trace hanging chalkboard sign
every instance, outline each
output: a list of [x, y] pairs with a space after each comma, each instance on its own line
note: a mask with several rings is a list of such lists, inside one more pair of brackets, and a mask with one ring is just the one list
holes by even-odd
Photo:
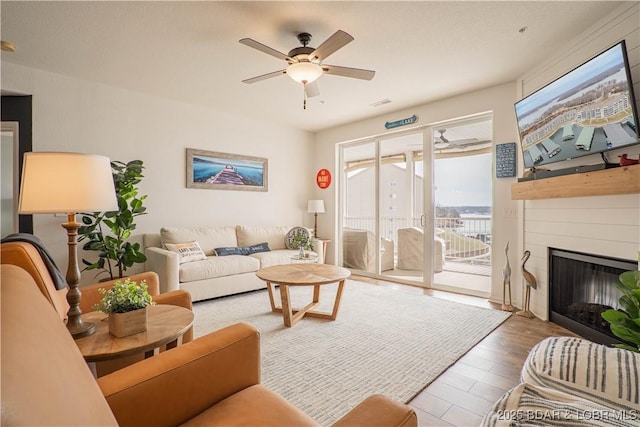
[[516, 142], [510, 142], [512, 143], [496, 144], [496, 178], [509, 177], [516, 177]]

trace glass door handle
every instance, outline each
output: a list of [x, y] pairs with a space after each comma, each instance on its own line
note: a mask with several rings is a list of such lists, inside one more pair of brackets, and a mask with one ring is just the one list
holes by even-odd
[[423, 229], [425, 226], [425, 215], [423, 215], [425, 214], [421, 215], [420, 220], [420, 224]]

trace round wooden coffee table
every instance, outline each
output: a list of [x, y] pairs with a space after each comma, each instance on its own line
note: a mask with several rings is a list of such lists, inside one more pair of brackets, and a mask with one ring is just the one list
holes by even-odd
[[[350, 275], [350, 271], [344, 268], [325, 264], [306, 263], [302, 264], [294, 264], [280, 265], [263, 268], [256, 272], [257, 276], [266, 282], [269, 295], [272, 312], [282, 313], [285, 327], [291, 327], [305, 316], [331, 320], [335, 320], [338, 312], [342, 293], [345, 281]], [[291, 308], [289, 286], [314, 286], [313, 301], [301, 309]], [[321, 285], [329, 284], [339, 282], [332, 312], [330, 313], [312, 310], [319, 304]], [[279, 285], [281, 298], [281, 308], [276, 305], [273, 293], [273, 284]]]
[[167, 344], [167, 348], [175, 347], [178, 339], [193, 324], [194, 316], [193, 312], [183, 307], [163, 304], [147, 306], [147, 331], [120, 338], [111, 335], [108, 330], [108, 316], [102, 312], [96, 311], [81, 315], [83, 320], [96, 324], [96, 331], [91, 335], [75, 340], [83, 356], [87, 362], [95, 362], [114, 359], [134, 354], [145, 353], [145, 358], [153, 355], [155, 349]]

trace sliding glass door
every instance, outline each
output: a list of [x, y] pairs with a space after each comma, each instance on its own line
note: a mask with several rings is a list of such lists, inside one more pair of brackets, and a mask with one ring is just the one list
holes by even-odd
[[434, 288], [486, 297], [490, 294], [491, 280], [492, 167], [492, 115], [486, 114], [469, 119], [442, 123], [433, 129], [433, 145], [434, 197], [435, 213], [434, 224], [436, 261], [434, 265], [435, 272], [433, 284]]
[[[342, 264], [361, 274], [389, 277], [399, 281], [421, 285], [425, 284], [425, 271], [430, 272], [430, 260], [425, 264], [425, 253], [431, 253], [430, 249], [425, 251], [424, 227], [427, 222], [425, 216], [425, 189], [430, 190], [431, 178], [425, 184], [423, 147], [424, 131], [420, 130], [341, 146], [342, 176], [340, 182], [342, 215], [341, 232]], [[429, 272], [427, 283], [432, 282]], [[432, 206], [430, 198], [426, 206]], [[426, 232], [431, 235], [432, 229]]]
[[381, 163], [380, 168], [380, 216], [382, 253], [383, 257], [382, 274], [397, 279], [422, 284], [424, 277], [424, 195], [423, 139], [421, 132], [391, 137], [380, 140]]
[[342, 244], [342, 266], [364, 273], [375, 275], [380, 273], [378, 254], [379, 249], [376, 237], [379, 233], [377, 183], [378, 179], [377, 142], [371, 141], [342, 147], [341, 155], [342, 161], [342, 175], [340, 180], [342, 220], [341, 226]]
[[342, 265], [357, 273], [422, 286], [486, 296], [490, 290], [491, 250], [492, 118], [490, 112], [472, 117], [444, 122], [417, 130], [378, 137], [339, 146], [340, 162], [343, 171], [339, 181], [340, 197], [340, 245]]

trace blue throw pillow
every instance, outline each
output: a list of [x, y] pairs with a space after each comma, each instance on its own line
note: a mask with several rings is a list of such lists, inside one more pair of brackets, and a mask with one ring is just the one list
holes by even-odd
[[246, 253], [243, 248], [237, 247], [222, 247], [220, 248], [215, 248], [214, 250], [217, 256], [242, 255], [246, 255]]
[[217, 256], [242, 255], [249, 255], [254, 253], [270, 251], [267, 241], [259, 244], [247, 247], [227, 247], [215, 248], [214, 250]]
[[270, 249], [267, 242], [263, 242], [265, 243], [262, 243], [245, 248], [243, 248], [248, 250], [248, 254], [271, 251], [270, 250]]

